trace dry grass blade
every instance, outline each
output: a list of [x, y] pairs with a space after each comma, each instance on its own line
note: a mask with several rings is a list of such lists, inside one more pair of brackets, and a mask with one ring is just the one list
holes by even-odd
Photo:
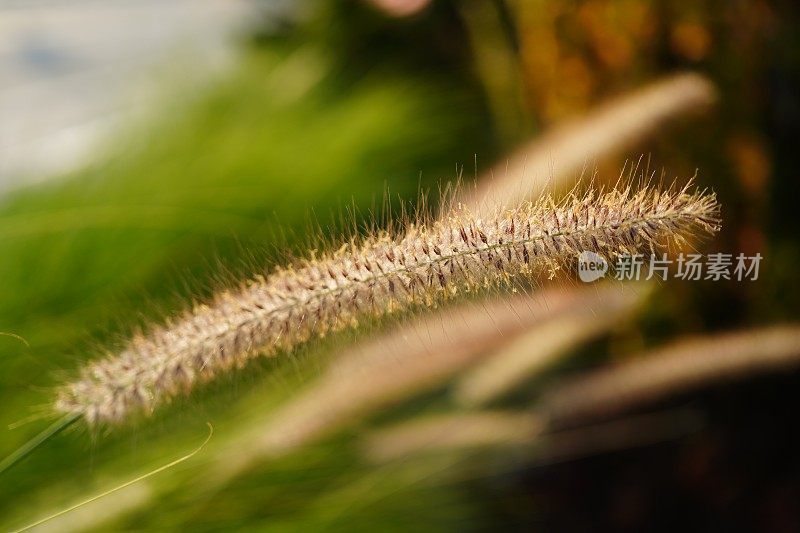
[[737, 332], [681, 341], [633, 359], [614, 368], [604, 369], [572, 380], [557, 387], [544, 396], [544, 408], [555, 423], [614, 414], [676, 394], [717, 382], [744, 378], [756, 374], [800, 367], [800, 325], [784, 325], [749, 331]]

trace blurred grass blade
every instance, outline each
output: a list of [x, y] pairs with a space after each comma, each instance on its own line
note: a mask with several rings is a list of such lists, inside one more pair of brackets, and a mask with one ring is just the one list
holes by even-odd
[[130, 486], [171, 468], [190, 459], [202, 450], [212, 438], [214, 432], [212, 424], [207, 422], [209, 432], [205, 440], [195, 449], [189, 453], [162, 466], [137, 477], [69, 507], [16, 530], [12, 533], [19, 533], [29, 530], [59, 517], [111, 494], [115, 493]]
[[74, 415], [68, 415], [59, 419], [46, 429], [30, 440], [7, 457], [0, 463], [0, 475], [21, 461], [43, 444], [60, 433], [79, 419], [81, 417]]

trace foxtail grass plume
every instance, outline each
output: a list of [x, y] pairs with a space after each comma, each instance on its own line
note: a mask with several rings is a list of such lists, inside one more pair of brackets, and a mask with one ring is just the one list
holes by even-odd
[[373, 462], [380, 462], [407, 459], [411, 456], [427, 452], [449, 452], [475, 448], [526, 445], [536, 442], [546, 427], [543, 421], [532, 412], [509, 412], [484, 410], [474, 412], [433, 415], [398, 423], [375, 431], [367, 435], [362, 446], [364, 454]]
[[581, 173], [590, 161], [607, 162], [613, 156], [634, 151], [634, 147], [658, 134], [662, 134], [669, 124], [677, 119], [701, 114], [713, 106], [717, 99], [717, 90], [709, 79], [696, 73], [683, 73], [661, 79], [598, 106], [587, 115], [573, 121], [560, 124], [528, 143], [484, 176], [473, 191], [464, 190], [463, 202], [482, 217], [500, 205], [516, 205], [525, 200], [538, 197], [542, 194], [569, 187], [575, 175]]
[[593, 422], [568, 429], [554, 429], [548, 425], [546, 415], [535, 410], [515, 411], [494, 411], [482, 410], [464, 413], [449, 413], [401, 422], [374, 430], [363, 439], [362, 452], [371, 462], [406, 461], [415, 456], [434, 453], [460, 454], [473, 449], [490, 448], [525, 447], [527, 454], [510, 454], [513, 461], [524, 461], [527, 465], [536, 467], [582, 459], [604, 453], [627, 450], [685, 436], [702, 426], [702, 417], [699, 412], [685, 407], [658, 412], [636, 415], [608, 422]]
[[785, 324], [744, 331], [738, 331], [701, 337], [681, 339], [673, 343], [614, 366], [574, 378], [556, 386], [544, 394], [542, 402], [548, 418], [555, 424], [569, 424], [588, 418], [599, 418], [615, 415], [657, 402], [671, 396], [696, 390], [716, 383], [739, 380], [767, 373], [800, 368], [800, 324]]
[[552, 320], [521, 335], [508, 343], [459, 379], [453, 390], [453, 396], [459, 404], [472, 407], [489, 403], [522, 386], [588, 341], [609, 331], [638, 309], [645, 299], [651, 287], [643, 284], [615, 296], [605, 298], [601, 309], [586, 308]]
[[61, 388], [54, 406], [58, 412], [83, 417], [89, 424], [122, 422], [136, 412], [150, 413], [160, 404], [235, 367], [242, 367], [254, 356], [292, 350], [308, 340], [355, 324], [367, 317], [375, 317], [411, 307], [429, 307], [458, 294], [512, 284], [521, 280], [551, 277], [583, 251], [591, 251], [606, 257], [667, 246], [672, 242], [682, 242], [695, 233], [713, 233], [719, 229], [718, 206], [714, 195], [674, 188], [663, 192], [646, 187], [634, 191], [631, 187], [570, 197], [557, 203], [549, 195], [536, 202], [475, 217], [466, 207], [456, 206], [435, 222], [410, 224], [404, 235], [377, 234], [317, 259], [313, 257], [264, 277], [258, 276], [235, 291], [224, 291], [206, 304], [130, 340], [121, 352], [87, 364], [76, 381]]

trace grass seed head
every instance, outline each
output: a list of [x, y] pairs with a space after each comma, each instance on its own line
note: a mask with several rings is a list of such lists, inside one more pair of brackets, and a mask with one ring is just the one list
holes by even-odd
[[558, 203], [548, 196], [512, 209], [502, 209], [477, 217], [464, 207], [456, 206], [435, 222], [409, 224], [405, 234], [396, 236], [385, 232], [369, 236], [358, 246], [344, 246], [331, 254], [314, 257], [243, 284], [237, 291], [227, 291], [164, 325], [153, 327], [148, 333], [132, 338], [122, 352], [87, 364], [77, 380], [60, 389], [55, 405], [57, 412], [83, 416], [89, 424], [124, 422], [133, 412], [151, 412], [160, 404], [231, 369], [244, 366], [254, 356], [292, 350], [312, 338], [357, 324], [366, 317], [374, 317], [413, 307], [431, 307], [458, 294], [513, 284], [523, 278], [551, 277], [585, 250], [607, 257], [666, 247], [696, 233], [713, 233], [719, 229], [719, 208], [713, 194], [690, 193], [687, 189], [660, 191], [646, 187], [636, 190], [627, 188], [569, 197]]

